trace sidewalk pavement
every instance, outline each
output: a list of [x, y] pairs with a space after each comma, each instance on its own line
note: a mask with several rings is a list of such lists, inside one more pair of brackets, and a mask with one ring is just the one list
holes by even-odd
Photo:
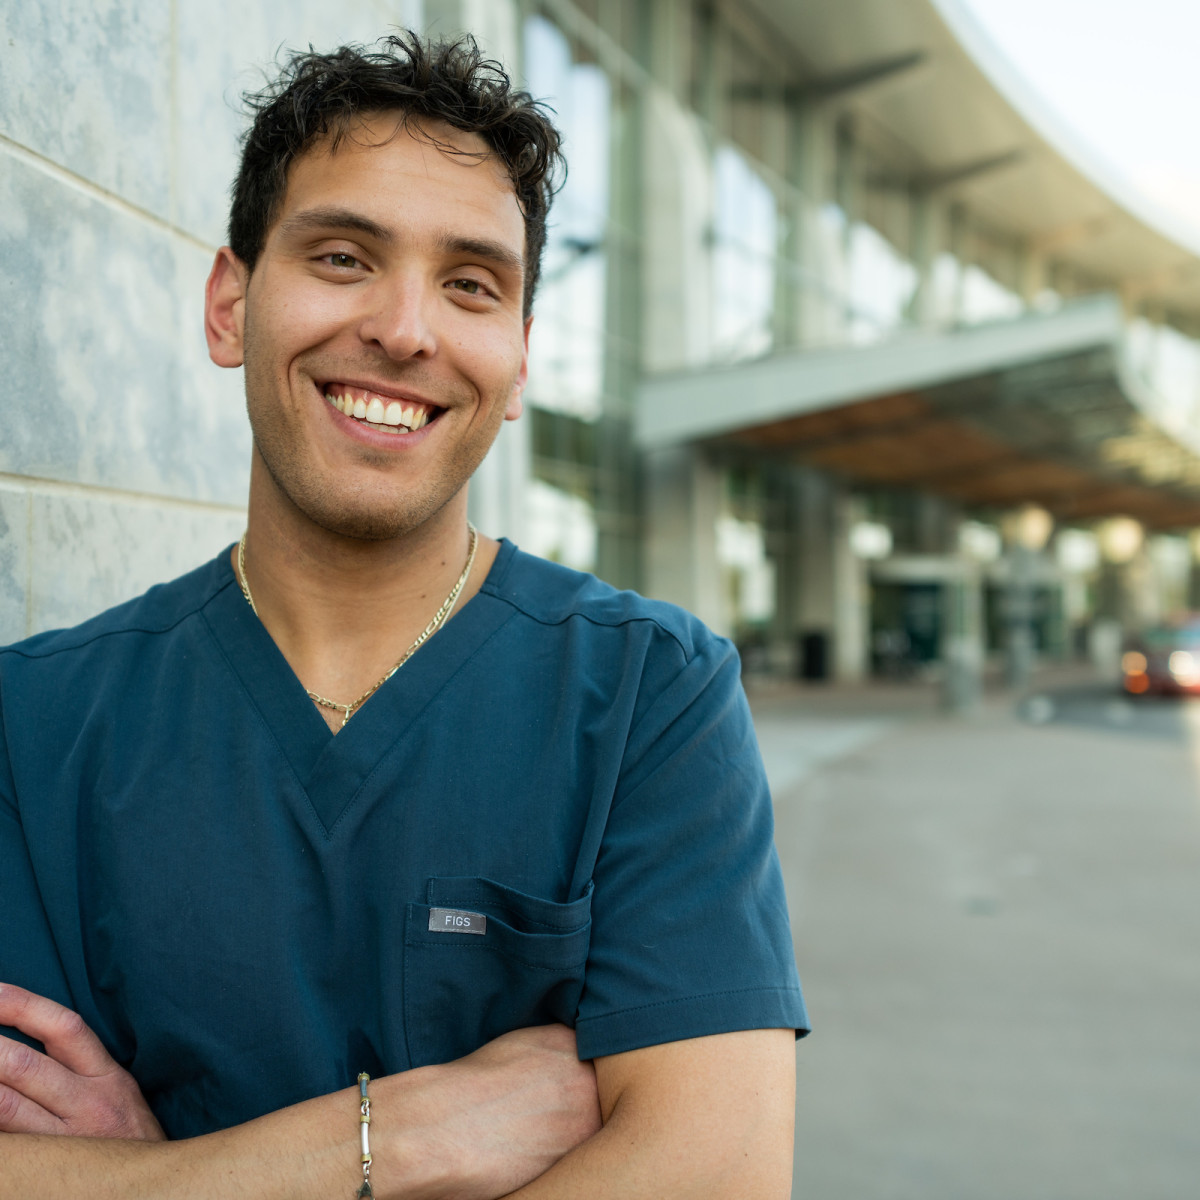
[[[1151, 736], [1059, 722], [1036, 725], [1017, 718], [1012, 700], [994, 694], [969, 718], [943, 714], [932, 687], [749, 689], [775, 797], [778, 840], [814, 1034], [800, 1044], [795, 1196], [823, 1200], [1182, 1200], [1196, 1196], [1200, 1145], [1200, 812], [1195, 751], [1197, 709], [1184, 704], [1177, 737]], [[1071, 679], [1038, 680], [1051, 697]]]

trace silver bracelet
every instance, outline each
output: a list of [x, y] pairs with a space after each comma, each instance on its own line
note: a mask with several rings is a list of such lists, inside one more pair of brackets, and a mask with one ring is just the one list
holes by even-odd
[[370, 1078], [367, 1073], [361, 1073], [358, 1077], [360, 1096], [361, 1161], [363, 1181], [356, 1195], [359, 1200], [374, 1200], [374, 1194], [370, 1180], [370, 1172], [372, 1161], [369, 1143], [370, 1109], [370, 1100], [368, 1094], [368, 1085]]

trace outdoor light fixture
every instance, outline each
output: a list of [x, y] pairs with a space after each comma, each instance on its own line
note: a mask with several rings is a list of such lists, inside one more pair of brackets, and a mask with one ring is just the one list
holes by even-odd
[[960, 552], [968, 558], [979, 563], [991, 563], [997, 561], [1002, 551], [1002, 540], [999, 532], [994, 527], [975, 521], [964, 521], [958, 528], [958, 543]]
[[1128, 517], [1113, 517], [1101, 523], [1097, 530], [1098, 541], [1104, 558], [1111, 563], [1121, 565], [1131, 561], [1141, 548], [1144, 538], [1143, 526], [1135, 519]]
[[1052, 515], [1045, 509], [1035, 504], [1028, 504], [1005, 518], [1004, 529], [1007, 540], [1019, 547], [1034, 553], [1041, 551], [1045, 546], [1053, 532], [1054, 520]]
[[1064, 571], [1074, 574], [1086, 574], [1096, 569], [1100, 560], [1100, 549], [1097, 538], [1094, 534], [1088, 531], [1076, 529], [1065, 529], [1060, 531], [1056, 539], [1055, 549], [1059, 565]]
[[880, 560], [889, 557], [893, 547], [893, 536], [889, 527], [879, 522], [861, 521], [852, 526], [849, 536], [850, 547], [855, 556], [867, 560]]

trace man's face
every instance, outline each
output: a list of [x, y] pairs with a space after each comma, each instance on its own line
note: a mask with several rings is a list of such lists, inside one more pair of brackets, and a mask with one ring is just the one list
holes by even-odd
[[526, 374], [528, 324], [522, 315], [524, 223], [510, 180], [479, 138], [435, 124], [427, 132], [465, 154], [454, 155], [400, 128], [393, 113], [370, 118], [332, 154], [320, 145], [293, 163], [282, 210], [245, 285], [240, 317], [248, 408], [255, 444], [274, 486], [307, 518], [328, 531], [364, 539], [392, 538], [417, 528], [458, 495], [494, 440], [503, 419], [517, 417]]

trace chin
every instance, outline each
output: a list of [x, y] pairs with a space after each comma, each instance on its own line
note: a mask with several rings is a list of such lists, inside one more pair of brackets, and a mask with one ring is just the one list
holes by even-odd
[[367, 511], [356, 511], [343, 508], [335, 512], [317, 511], [305, 511], [305, 515], [315, 524], [328, 532], [338, 536], [361, 541], [385, 541], [408, 534], [421, 525], [432, 514], [406, 509], [401, 511], [375, 509]]

